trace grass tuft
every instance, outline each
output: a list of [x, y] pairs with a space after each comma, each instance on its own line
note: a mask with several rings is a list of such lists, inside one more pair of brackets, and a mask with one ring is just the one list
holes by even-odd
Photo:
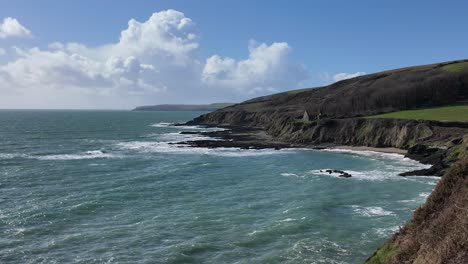
[[308, 124], [311, 124], [312, 122], [313, 121], [308, 121], [301, 119], [295, 119], [294, 118], [293, 123]]
[[398, 245], [392, 241], [388, 241], [374, 253], [371, 257], [366, 260], [365, 264], [382, 264], [386, 262], [391, 256], [395, 255], [398, 249]]

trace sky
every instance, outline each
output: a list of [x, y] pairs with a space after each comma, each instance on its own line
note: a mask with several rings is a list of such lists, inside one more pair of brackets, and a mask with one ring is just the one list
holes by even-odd
[[327, 85], [344, 79], [395, 68], [468, 58], [468, 1], [377, 1], [373, 0], [351, 1], [266, 1], [260, 0], [208, 1], [114, 1], [108, 0], [52, 1], [0, 0], [0, 108], [53, 109], [130, 109], [136, 106], [169, 103], [183, 103], [192, 104], [222, 102], [238, 102], [258, 96], [294, 89]]

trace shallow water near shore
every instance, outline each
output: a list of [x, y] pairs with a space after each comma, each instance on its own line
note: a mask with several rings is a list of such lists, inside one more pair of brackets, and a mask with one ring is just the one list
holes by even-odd
[[[200, 135], [180, 135], [180, 131], [205, 131], [217, 128], [187, 127], [173, 127], [171, 123], [190, 120], [203, 112], [58, 111], [37, 111], [1, 110], [0, 115], [0, 262], [5, 263], [361, 263], [394, 232], [410, 218], [413, 210], [423, 203], [438, 181], [436, 177], [398, 177], [398, 173], [425, 167], [400, 155], [343, 150], [321, 151], [303, 149], [257, 150], [191, 148], [170, 143], [179, 141], [207, 139]], [[325, 173], [324, 169], [339, 169], [350, 173], [354, 176], [347, 179]]]

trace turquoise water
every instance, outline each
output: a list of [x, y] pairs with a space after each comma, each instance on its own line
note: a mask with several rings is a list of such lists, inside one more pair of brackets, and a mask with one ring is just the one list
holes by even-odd
[[[2, 110], [0, 114], [0, 263], [362, 263], [377, 247], [410, 218], [413, 209], [421, 205], [438, 180], [430, 177], [403, 178], [396, 175], [400, 172], [425, 166], [398, 156], [366, 152], [295, 150], [259, 150], [213, 149], [179, 147], [168, 143], [188, 139], [204, 139], [196, 135], [179, 135], [179, 131], [202, 131], [206, 128], [172, 127], [167, 123], [187, 121], [201, 112], [56, 111], [24, 111]], [[320, 169], [341, 169], [352, 172], [353, 178], [346, 179], [320, 173]]]

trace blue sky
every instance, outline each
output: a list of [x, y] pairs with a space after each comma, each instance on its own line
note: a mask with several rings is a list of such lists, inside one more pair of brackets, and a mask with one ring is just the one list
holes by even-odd
[[[468, 58], [467, 1], [213, 1], [107, 1], [0, 1], [0, 22], [7, 17], [16, 19], [30, 34], [0, 38], [0, 96], [0, 108], [130, 108], [138, 104], [167, 103], [205, 103], [215, 101], [239, 101], [263, 94], [303, 87], [326, 85], [342, 78], [399, 67]], [[174, 32], [151, 31], [152, 34], [169, 34], [161, 39], [155, 35], [144, 35], [138, 42], [118, 46], [122, 31], [127, 30], [130, 18], [144, 24], [154, 13], [165, 12], [171, 8], [183, 14], [162, 15], [150, 25], [172, 21], [162, 19], [189, 19], [191, 23], [176, 33], [184, 34], [182, 46], [165, 48], [175, 42], [169, 38]], [[151, 46], [144, 44], [143, 50], [119, 52], [148, 41], [164, 43]], [[69, 43], [75, 43], [84, 47], [78, 48]], [[73, 77], [61, 79], [60, 74]], [[77, 63], [76, 54], [83, 58]], [[50, 46], [57, 41], [61, 46]], [[112, 60], [113, 69], [107, 67]], [[35, 77], [30, 73], [41, 72]], [[110, 44], [117, 47], [107, 49]], [[124, 68], [115, 68], [117, 64]], [[151, 70], [159, 74], [151, 74]]]

